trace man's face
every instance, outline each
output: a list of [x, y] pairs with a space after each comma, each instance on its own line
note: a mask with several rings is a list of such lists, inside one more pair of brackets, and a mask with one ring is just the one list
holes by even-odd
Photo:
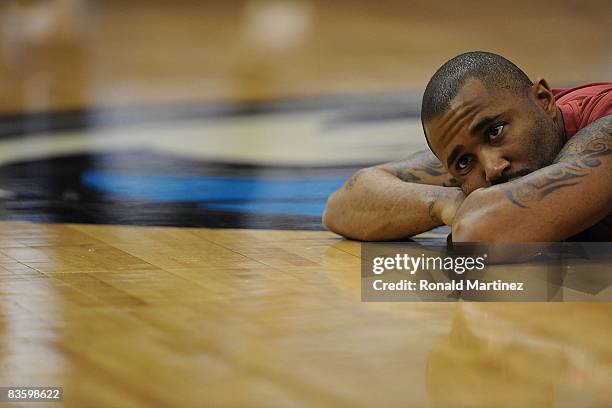
[[527, 95], [517, 95], [505, 89], [487, 89], [480, 80], [471, 79], [466, 82], [452, 101], [449, 109], [430, 120], [425, 126], [432, 150], [451, 174], [461, 183], [463, 191], [468, 194], [477, 189], [512, 180], [551, 164], [562, 147], [563, 139], [555, 122], [554, 100], [547, 101], [538, 97], [535, 88], [530, 90]]

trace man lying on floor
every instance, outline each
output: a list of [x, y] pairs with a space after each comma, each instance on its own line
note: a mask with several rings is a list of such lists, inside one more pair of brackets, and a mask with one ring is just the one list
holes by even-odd
[[426, 139], [431, 150], [417, 153], [403, 160], [360, 170], [350, 177], [342, 187], [330, 196], [323, 218], [324, 225], [331, 231], [352, 239], [374, 241], [406, 238], [445, 224], [451, 227], [453, 242], [549, 242], [573, 238], [588, 241], [612, 241], [612, 82], [591, 84], [569, 89], [552, 89], [542, 77], [532, 83], [523, 71], [502, 56], [485, 52], [469, 52], [448, 60], [431, 78], [423, 96], [421, 118]]

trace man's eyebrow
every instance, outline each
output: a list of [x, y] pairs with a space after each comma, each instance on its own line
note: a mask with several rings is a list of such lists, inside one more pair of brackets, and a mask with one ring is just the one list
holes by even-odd
[[452, 166], [451, 165], [460, 153], [461, 151], [464, 147], [464, 145], [456, 145], [450, 154], [447, 159], [447, 167], [449, 168]]
[[470, 133], [475, 134], [473, 135], [480, 133], [483, 129], [487, 127], [496, 121], [501, 115], [502, 114], [498, 114], [494, 115], [488, 116], [483, 117], [474, 125], [470, 131]]

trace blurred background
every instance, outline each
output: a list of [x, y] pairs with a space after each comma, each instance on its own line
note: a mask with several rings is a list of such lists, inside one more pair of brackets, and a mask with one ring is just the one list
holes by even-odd
[[[608, 0], [417, 1], [397, 0], [0, 0], [0, 385], [65, 386], [66, 406], [197, 406], [208, 400], [219, 406], [474, 406], [611, 407], [610, 303], [361, 303], [358, 279], [360, 244], [320, 231], [325, 198], [359, 167], [398, 159], [426, 147], [419, 118], [421, 93], [431, 75], [443, 62], [466, 50], [501, 52], [533, 77], [544, 76], [554, 88], [612, 79], [612, 2]], [[414, 238], [444, 247], [447, 227]], [[267, 231], [170, 228], [137, 228], [133, 225], [156, 225], [263, 229]], [[591, 274], [583, 287], [595, 288]]]
[[214, 1], [178, 0], [4, 0], [0, 6], [0, 107], [3, 112], [15, 112], [139, 104], [215, 101], [250, 101], [319, 95], [421, 90], [435, 69], [452, 56], [464, 51], [477, 49], [497, 52], [516, 62], [531, 76], [544, 76], [557, 86], [609, 79], [612, 68], [611, 43], [612, 3], [606, 0], [584, 1], [566, 0], [544, 1], [454, 1], [348, 0], [236, 0]]
[[[168, 225], [249, 226], [320, 228], [319, 218], [326, 196], [358, 167], [397, 159], [425, 147], [418, 119], [421, 93], [433, 72], [450, 57], [467, 50], [485, 50], [500, 53], [524, 69], [530, 77], [544, 76], [554, 88], [607, 80], [612, 77], [612, 3], [608, 1], [483, 1], [247, 0], [206, 1], [184, 0], [3, 0], [0, 4], [0, 183], [3, 210], [0, 219], [99, 222], [102, 205], [120, 206], [125, 216], [114, 222]], [[156, 203], [175, 203], [172, 214], [188, 211], [170, 220]], [[295, 221], [271, 219], [270, 214], [293, 216]], [[207, 192], [193, 198], [193, 190]]]

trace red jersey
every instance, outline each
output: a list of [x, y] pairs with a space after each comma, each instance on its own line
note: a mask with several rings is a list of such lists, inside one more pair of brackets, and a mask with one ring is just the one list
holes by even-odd
[[592, 122], [604, 116], [612, 114], [612, 82], [606, 82], [604, 83], [592, 83], [573, 88], [557, 89], [552, 90], [557, 105], [561, 111], [567, 138], [570, 138], [581, 129], [585, 127]]

